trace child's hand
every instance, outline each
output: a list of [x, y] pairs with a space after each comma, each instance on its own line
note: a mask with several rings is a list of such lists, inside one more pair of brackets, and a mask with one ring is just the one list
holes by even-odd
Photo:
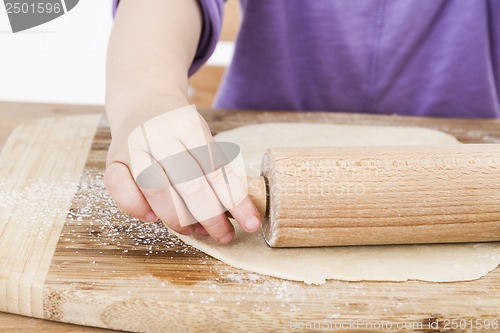
[[118, 128], [112, 126], [113, 139], [109, 150], [104, 181], [107, 188], [120, 207], [131, 215], [144, 221], [153, 222], [159, 218], [173, 230], [186, 235], [194, 232], [204, 235], [210, 235], [220, 242], [225, 244], [231, 241], [234, 235], [234, 229], [224, 212], [226, 207], [239, 224], [247, 231], [252, 232], [258, 230], [260, 223], [259, 213], [249, 198], [246, 189], [238, 176], [227, 167], [207, 170], [207, 165], [189, 150], [214, 141], [207, 124], [193, 106], [188, 106], [164, 113], [156, 111], [140, 113], [140, 120], [135, 119], [122, 122]]
[[[183, 234], [209, 234], [222, 243], [227, 243], [233, 238], [234, 230], [224, 212], [223, 206], [228, 208], [234, 218], [247, 232], [259, 229], [259, 213], [249, 198], [240, 180], [229, 170], [220, 169], [214, 172], [207, 172], [188, 150], [209, 143], [213, 139], [206, 123], [193, 108], [178, 109], [187, 106], [188, 72], [195, 58], [202, 32], [203, 17], [198, 0], [169, 0], [135, 1], [121, 0], [115, 19], [108, 50], [106, 108], [112, 134], [104, 181], [107, 188], [120, 207], [134, 216], [146, 221], [155, 221], [159, 218], [172, 229]], [[167, 163], [172, 155], [184, 158], [182, 163]], [[189, 172], [184, 175], [186, 167]]]

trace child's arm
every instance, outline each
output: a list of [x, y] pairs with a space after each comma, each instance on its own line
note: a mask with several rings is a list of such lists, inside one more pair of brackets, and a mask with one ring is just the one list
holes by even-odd
[[173, 108], [186, 105], [187, 79], [187, 72], [194, 57], [200, 36], [202, 23], [201, 13], [196, 0], [149, 0], [145, 1], [129, 0], [122, 0], [117, 11], [108, 49], [106, 110], [110, 121], [114, 123], [121, 122], [131, 114], [136, 114], [138, 108], [142, 110], [149, 105], [168, 102], [165, 108], [169, 106]]
[[[179, 147], [194, 148], [200, 141], [213, 139], [203, 119], [195, 112], [171, 113], [168, 112], [188, 105], [187, 94], [187, 74], [196, 52], [202, 28], [202, 16], [196, 0], [122, 0], [116, 15], [108, 49], [106, 110], [110, 125], [113, 139], [110, 147], [104, 181], [108, 189], [121, 208], [142, 220], [153, 221], [158, 217], [176, 231], [186, 234], [207, 232], [222, 243], [230, 242], [234, 234], [233, 228], [221, 209], [219, 186], [221, 177], [206, 177], [173, 187], [177, 190], [172, 194], [168, 183], [160, 189], [147, 189], [137, 186], [130, 161], [139, 161], [146, 156], [144, 151], [129, 151], [129, 137], [133, 130], [145, 123], [156, 128], [159, 134], [150, 138], [149, 147], [160, 147], [162, 156], [154, 156], [159, 159], [179, 153]], [[256, 231], [259, 226], [260, 215], [247, 195], [230, 212], [246, 231]], [[198, 220], [201, 224], [180, 227], [179, 216], [184, 220]], [[242, 185], [237, 177], [228, 177], [232, 188], [241, 189]]]

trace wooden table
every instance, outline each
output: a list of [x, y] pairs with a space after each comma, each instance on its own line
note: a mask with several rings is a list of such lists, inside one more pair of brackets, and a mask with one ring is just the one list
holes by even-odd
[[[332, 113], [248, 112], [240, 112], [204, 111], [202, 113], [215, 133], [239, 126], [257, 123], [283, 121], [349, 124], [405, 126], [417, 126], [437, 129], [452, 134], [464, 143], [500, 143], [500, 120], [478, 120], [421, 118], [394, 116], [384, 116]], [[429, 318], [445, 319], [443, 313], [455, 317], [489, 315], [500, 312], [500, 303], [490, 301], [500, 298], [500, 269], [498, 268], [480, 280], [460, 283], [451, 296], [446, 284], [427, 283], [428, 290], [421, 290], [420, 296], [417, 289], [422, 287], [419, 283], [408, 282], [411, 295], [383, 294], [383, 288], [379, 288], [376, 283], [366, 283], [365, 286], [375, 286], [369, 298], [360, 304], [361, 300], [353, 300], [358, 303], [344, 304], [344, 311], [351, 314], [364, 315], [358, 309], [363, 309], [372, 316], [388, 302], [401, 301], [402, 306], [409, 304], [422, 313], [426, 313]], [[103, 106], [83, 106], [15, 103], [0, 103], [0, 148], [12, 129], [19, 124], [33, 119], [55, 115], [80, 114], [94, 114], [103, 112]], [[0, 313], [0, 328], [2, 332], [32, 331], [32, 330], [52, 332], [90, 332], [107, 330], [58, 323]], [[390, 318], [392, 314], [380, 312], [380, 318]], [[490, 303], [480, 303], [481, 298], [489, 299]], [[347, 286], [349, 282], [339, 282], [339, 287]], [[455, 297], [447, 303], [446, 297]], [[440, 306], [449, 308], [440, 310]], [[343, 295], [340, 290], [339, 297]]]

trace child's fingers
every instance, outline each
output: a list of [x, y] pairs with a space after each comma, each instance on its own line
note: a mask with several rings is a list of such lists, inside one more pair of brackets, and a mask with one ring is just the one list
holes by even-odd
[[199, 221], [210, 235], [221, 243], [225, 244], [231, 241], [234, 235], [234, 228], [226, 216], [219, 200], [208, 183], [204, 176], [185, 182], [174, 185], [175, 190], [183, 200], [183, 201], [196, 220]]
[[199, 222], [209, 234], [209, 235], [216, 239], [219, 243], [223, 244], [227, 244], [234, 238], [235, 232], [234, 228], [225, 214], [220, 214], [216, 216]]
[[248, 232], [253, 232], [259, 229], [260, 223], [260, 215], [253, 203], [249, 198], [247, 189], [244, 185], [241, 180], [233, 171], [229, 166], [225, 166], [216, 171], [209, 174], [205, 177], [223, 205], [230, 212], [233, 217], [241, 227]]
[[196, 220], [189, 211], [180, 197], [170, 185], [166, 176], [164, 180], [159, 183], [163, 184], [157, 188], [140, 188], [153, 210], [158, 216], [168, 227], [177, 232], [184, 235], [191, 235], [195, 230]]
[[203, 236], [208, 236], [209, 234], [206, 230], [202, 225], [198, 223], [198, 224], [195, 225], [195, 233], [196, 233]]
[[248, 195], [246, 198], [238, 204], [229, 210], [230, 213], [240, 226], [248, 232], [254, 232], [259, 229], [261, 220], [259, 212]]
[[129, 214], [144, 221], [153, 222], [157, 220], [156, 216], [152, 211], [150, 206], [138, 188], [127, 166], [119, 162], [113, 162], [108, 165], [104, 174], [104, 183], [106, 187], [119, 206], [121, 208]]

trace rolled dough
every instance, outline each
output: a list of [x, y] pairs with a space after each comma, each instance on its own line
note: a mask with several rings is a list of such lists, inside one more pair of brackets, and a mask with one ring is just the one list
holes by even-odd
[[[411, 245], [371, 246], [284, 249], [275, 249], [268, 247], [260, 231], [249, 235], [232, 221], [237, 233], [232, 243], [226, 246], [220, 245], [209, 237], [197, 236], [191, 237], [177, 235], [184, 242], [234, 267], [266, 275], [313, 284], [323, 284], [329, 279], [335, 279], [352, 281], [369, 280], [404, 281], [409, 280], [421, 280], [438, 282], [461, 281], [478, 279], [497, 267], [500, 262], [500, 243]], [[259, 175], [261, 159], [266, 149], [272, 147], [350, 146], [361, 145], [419, 145], [460, 144], [455, 138], [442, 132], [423, 128], [405, 127], [375, 127], [320, 124], [273, 123], [247, 126], [221, 133], [216, 136], [217, 141], [233, 142], [241, 146], [247, 175]]]

